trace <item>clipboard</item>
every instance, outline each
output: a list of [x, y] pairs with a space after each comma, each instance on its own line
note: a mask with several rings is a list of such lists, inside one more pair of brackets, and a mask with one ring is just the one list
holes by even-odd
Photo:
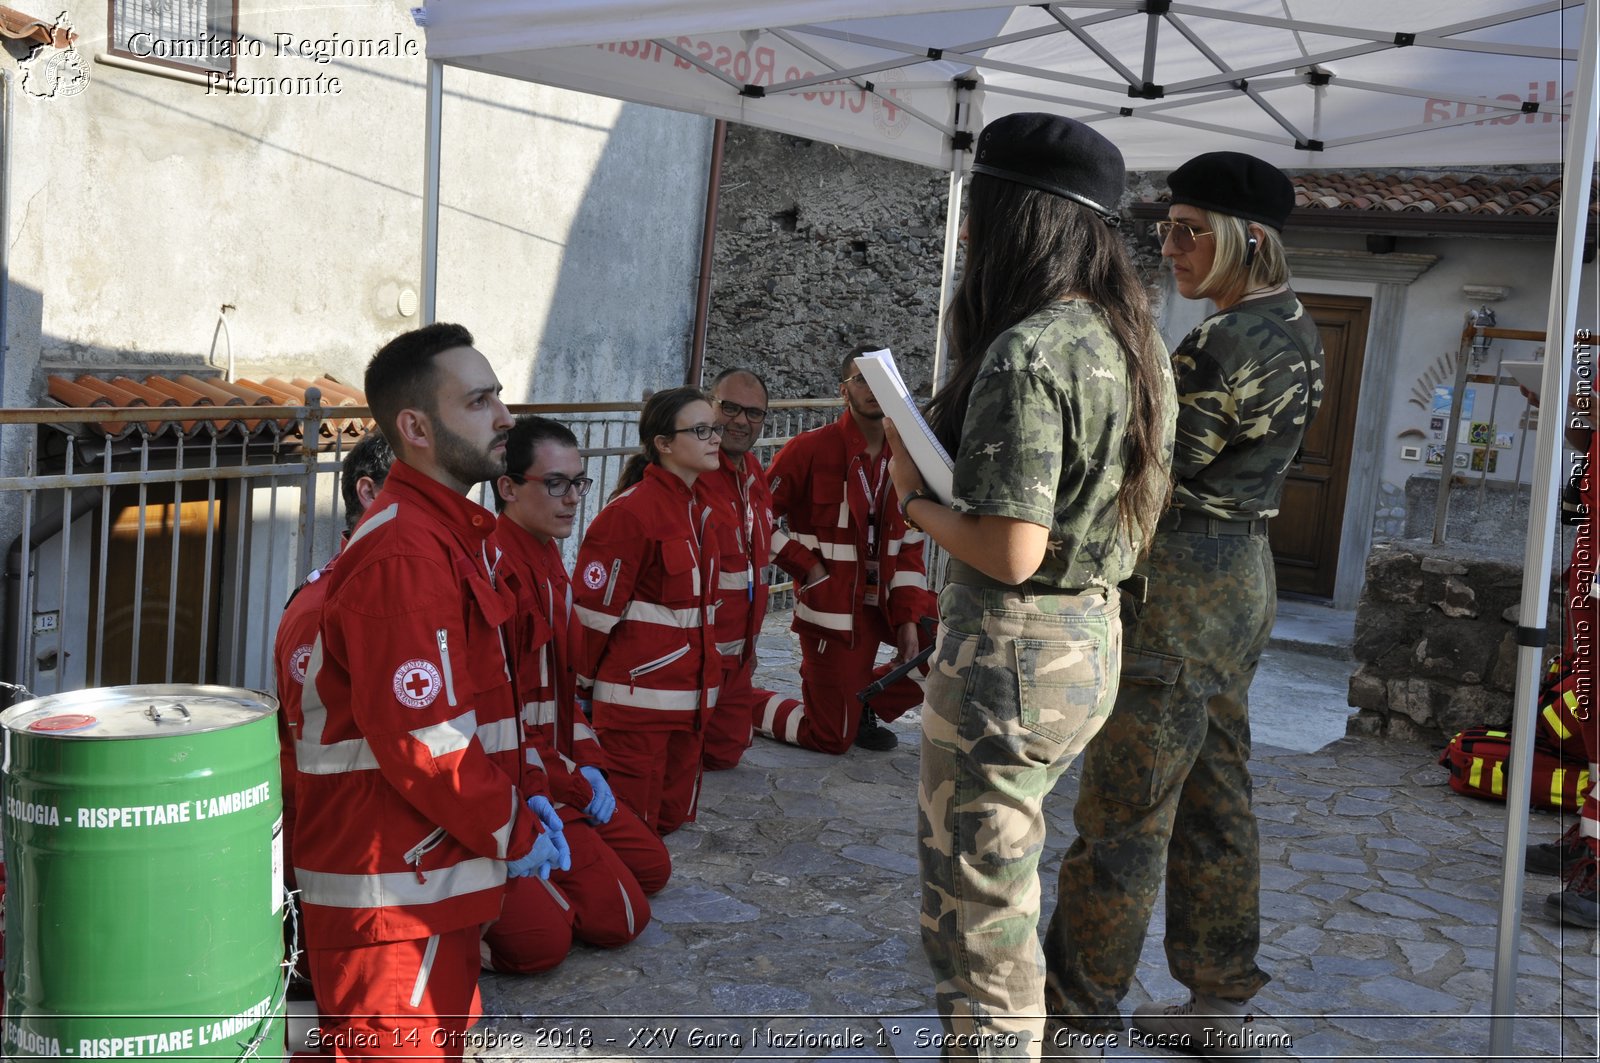
[[1544, 361], [1514, 361], [1508, 360], [1501, 363], [1502, 372], [1512, 377], [1517, 384], [1531, 392], [1536, 396], [1541, 392], [1544, 369]]
[[903, 441], [907, 454], [916, 466], [931, 493], [939, 503], [949, 505], [953, 496], [953, 461], [920, 412], [888, 349], [858, 355], [854, 362], [886, 416], [893, 422]]

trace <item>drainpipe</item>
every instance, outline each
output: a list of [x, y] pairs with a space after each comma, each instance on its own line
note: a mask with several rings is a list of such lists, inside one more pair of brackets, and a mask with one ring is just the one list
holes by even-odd
[[689, 365], [686, 374], [686, 384], [700, 386], [703, 377], [705, 345], [708, 324], [712, 269], [718, 213], [721, 173], [727, 127], [727, 121], [719, 119], [715, 122], [708, 180], [692, 345]]
[[10, 70], [0, 70], [0, 402], [4, 401], [6, 372], [8, 365], [9, 311], [9, 230], [10, 182], [12, 163], [11, 143], [13, 118], [12, 113], [11, 77]]
[[[10, 70], [0, 69], [0, 405], [4, 405], [9, 364], [9, 218], [10, 181], [12, 164], [11, 142], [12, 130], [12, 84]], [[11, 604], [13, 590], [8, 582], [0, 587], [0, 618]], [[0, 427], [0, 443], [9, 448], [15, 435], [24, 430], [18, 426]], [[0, 659], [9, 656], [0, 646]], [[0, 639], [3, 643], [10, 643], [11, 639]]]

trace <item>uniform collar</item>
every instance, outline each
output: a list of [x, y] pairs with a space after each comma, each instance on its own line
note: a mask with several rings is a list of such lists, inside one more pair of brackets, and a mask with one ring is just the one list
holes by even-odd
[[[476, 542], [488, 539], [496, 527], [496, 516], [475, 502], [420, 472], [398, 458], [392, 466], [381, 493], [415, 502], [465, 541]], [[375, 503], [374, 510], [382, 508]]]
[[506, 551], [532, 566], [539, 575], [544, 576], [552, 558], [560, 562], [560, 547], [554, 539], [542, 542], [537, 538], [512, 520], [504, 512], [497, 517], [497, 540]]
[[[651, 462], [646, 465], [644, 473], [645, 480], [653, 479], [677, 496], [688, 499], [693, 497], [693, 491], [681, 478], [665, 469], [657, 463]], [[701, 474], [696, 480], [697, 485], [705, 474]]]
[[[847, 453], [851, 456], [863, 455], [867, 449], [867, 443], [864, 435], [856, 423], [852, 413], [847, 407], [841, 415], [838, 422], [845, 439], [847, 447]], [[886, 457], [893, 453], [887, 439], [885, 439], [880, 457]]]

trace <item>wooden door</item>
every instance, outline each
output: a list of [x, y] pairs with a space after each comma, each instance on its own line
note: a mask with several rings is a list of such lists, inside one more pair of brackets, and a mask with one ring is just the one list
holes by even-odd
[[[168, 485], [150, 489], [144, 510], [142, 576], [139, 562], [140, 518], [136, 487], [122, 487], [115, 490], [106, 553], [106, 606], [102, 633], [100, 686], [130, 683], [214, 683], [221, 604], [223, 501], [207, 502], [205, 484], [185, 484], [183, 501], [175, 506]], [[90, 617], [99, 616], [99, 572], [92, 573]], [[92, 633], [88, 641], [89, 677], [94, 677], [97, 642]], [[94, 556], [98, 562], [100, 533], [96, 520]], [[137, 662], [134, 657], [135, 629], [138, 635]], [[176, 570], [173, 564], [174, 538], [177, 542]], [[168, 680], [169, 651], [172, 671]]]
[[1300, 299], [1317, 325], [1325, 353], [1323, 397], [1320, 410], [1306, 432], [1299, 461], [1290, 466], [1278, 515], [1270, 521], [1269, 531], [1279, 592], [1331, 599], [1333, 594], [1371, 301], [1364, 297], [1300, 294]]

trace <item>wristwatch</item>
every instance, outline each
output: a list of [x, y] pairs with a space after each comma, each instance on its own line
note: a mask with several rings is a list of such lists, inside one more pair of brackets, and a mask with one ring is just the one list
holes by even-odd
[[910, 516], [908, 508], [911, 503], [920, 499], [926, 499], [932, 501], [937, 501], [930, 492], [922, 488], [916, 488], [901, 499], [899, 505], [900, 513], [905, 524], [913, 530], [920, 532], [924, 531]]

